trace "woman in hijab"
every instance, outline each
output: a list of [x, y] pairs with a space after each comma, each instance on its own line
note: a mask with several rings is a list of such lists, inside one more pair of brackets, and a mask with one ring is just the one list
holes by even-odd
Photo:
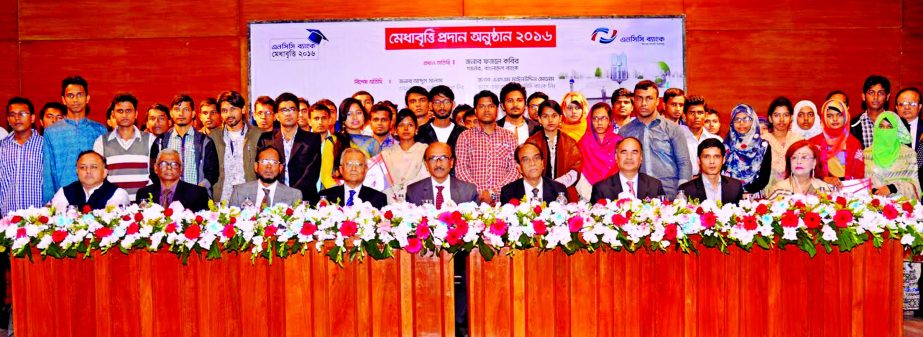
[[894, 112], [886, 111], [880, 114], [874, 124], [874, 133], [872, 146], [864, 150], [865, 166], [865, 176], [871, 179], [872, 193], [881, 196], [902, 196], [914, 199], [919, 199], [920, 193], [920, 187], [917, 178], [916, 152], [904, 144], [910, 143], [910, 136], [909, 132], [900, 119]]
[[731, 126], [725, 141], [728, 152], [725, 167], [724, 174], [743, 182], [746, 193], [754, 194], [765, 188], [768, 184], [771, 173], [772, 151], [769, 143], [762, 139], [758, 130], [756, 112], [752, 107], [746, 104], [739, 104], [731, 111]]
[[586, 97], [582, 94], [577, 92], [568, 92], [564, 97], [561, 102], [564, 113], [563, 123], [560, 127], [561, 131], [575, 140], [581, 140], [587, 129], [587, 123], [586, 119], [588, 104]]
[[849, 112], [847, 106], [839, 100], [828, 100], [823, 105], [819, 116], [823, 122], [823, 132], [809, 140], [821, 150], [821, 156], [824, 180], [833, 186], [838, 188], [842, 186], [842, 180], [860, 179], [865, 177], [865, 166], [861, 143], [850, 133], [848, 125]]
[[818, 115], [816, 105], [812, 102], [807, 100], [803, 100], [796, 103], [793, 110], [794, 116], [794, 125], [790, 131], [803, 139], [810, 139], [822, 133], [823, 129], [821, 121], [822, 117]]
[[615, 156], [617, 142], [623, 138], [615, 133], [611, 121], [612, 110], [608, 103], [601, 102], [595, 104], [589, 112], [593, 123], [587, 124], [587, 130], [578, 145], [582, 158], [582, 173], [589, 184], [594, 184], [618, 172], [618, 168]]

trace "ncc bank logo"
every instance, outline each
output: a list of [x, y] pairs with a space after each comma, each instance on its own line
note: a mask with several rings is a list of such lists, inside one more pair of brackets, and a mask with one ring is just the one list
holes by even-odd
[[319, 30], [315, 29], [306, 29], [308, 33], [308, 40], [315, 44], [320, 44], [322, 40], [325, 41], [329, 41], [325, 35]]
[[617, 30], [613, 29], [611, 30], [608, 28], [600, 27], [593, 32], [591, 36], [591, 40], [598, 42], [602, 44], [607, 44], [611, 43], [616, 40]]

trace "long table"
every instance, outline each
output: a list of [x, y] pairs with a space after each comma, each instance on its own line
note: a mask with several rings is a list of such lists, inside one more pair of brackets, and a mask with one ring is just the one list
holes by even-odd
[[[487, 262], [475, 253], [467, 261], [471, 336], [864, 336], [899, 336], [902, 332], [902, 247], [898, 241], [888, 240], [880, 250], [867, 243], [849, 252], [818, 253], [814, 258], [795, 248], [745, 251], [732, 247], [729, 255], [699, 246], [699, 255], [639, 251], [634, 253], [605, 251], [568, 256], [560, 252], [518, 251], [512, 258], [502, 254]], [[215, 261], [193, 256], [185, 266], [174, 254], [138, 252], [127, 255], [115, 252], [86, 259], [12, 259], [14, 322], [17, 336], [455, 336], [452, 256], [421, 257], [402, 253], [394, 259], [347, 263], [341, 268], [317, 252], [270, 261], [229, 253]]]

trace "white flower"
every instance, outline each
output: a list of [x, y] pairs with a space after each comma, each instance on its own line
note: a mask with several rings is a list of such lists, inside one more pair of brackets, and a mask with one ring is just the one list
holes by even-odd
[[783, 239], [787, 240], [791, 240], [793, 241], [797, 240], [797, 231], [798, 229], [794, 227], [787, 227], [783, 228]]
[[822, 239], [826, 241], [832, 242], [837, 241], [837, 236], [835, 230], [833, 229], [829, 226], [822, 226]]
[[909, 246], [912, 245], [915, 239], [912, 234], [904, 234], [901, 239], [901, 244], [905, 246]]

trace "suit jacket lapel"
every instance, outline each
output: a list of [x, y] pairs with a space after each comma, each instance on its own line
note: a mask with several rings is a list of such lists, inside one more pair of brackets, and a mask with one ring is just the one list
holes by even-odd
[[613, 185], [612, 187], [615, 192], [615, 194], [612, 198], [617, 198], [619, 194], [621, 194], [622, 193], [621, 186], [620, 176], [617, 172], [614, 176], [613, 174], [614, 179], [610, 181], [612, 181]]

